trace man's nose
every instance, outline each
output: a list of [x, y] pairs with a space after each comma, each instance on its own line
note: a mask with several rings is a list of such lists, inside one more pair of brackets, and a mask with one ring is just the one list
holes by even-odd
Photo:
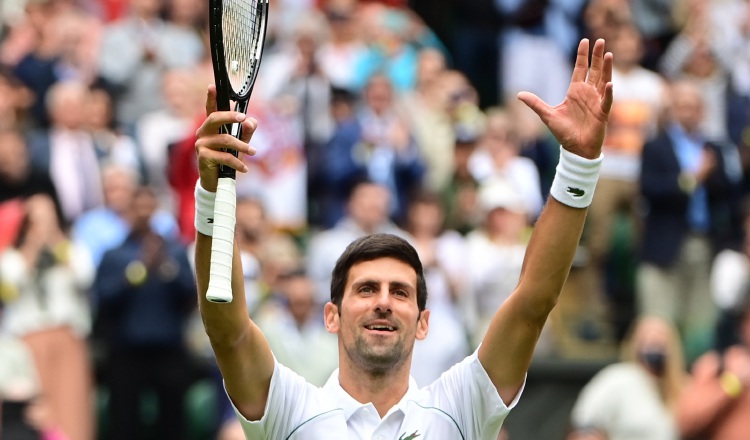
[[391, 295], [387, 285], [383, 285], [375, 297], [375, 302], [374, 306], [375, 310], [384, 313], [391, 313]]

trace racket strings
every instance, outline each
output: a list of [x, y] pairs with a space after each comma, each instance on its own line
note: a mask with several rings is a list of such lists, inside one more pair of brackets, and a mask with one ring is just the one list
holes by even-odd
[[243, 96], [248, 93], [259, 67], [263, 20], [261, 5], [262, 0], [223, 0], [222, 26], [226, 68], [231, 88], [238, 95]]

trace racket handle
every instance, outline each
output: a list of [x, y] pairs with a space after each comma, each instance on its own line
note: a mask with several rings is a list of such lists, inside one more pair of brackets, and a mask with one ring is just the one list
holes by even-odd
[[218, 181], [214, 211], [214, 220], [211, 253], [209, 283], [206, 295], [208, 301], [216, 303], [228, 303], [232, 301], [232, 267], [234, 243], [234, 232], [236, 220], [236, 181], [231, 178], [221, 177]]

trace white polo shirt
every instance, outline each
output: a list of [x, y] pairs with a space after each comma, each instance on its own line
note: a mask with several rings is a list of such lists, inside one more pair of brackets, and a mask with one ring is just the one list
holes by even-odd
[[373, 403], [360, 404], [341, 388], [337, 369], [321, 389], [308, 383], [303, 378], [277, 362], [271, 382], [265, 413], [259, 421], [249, 422], [235, 409], [248, 440], [320, 440], [324, 439], [347, 440], [496, 440], [505, 417], [516, 404], [521, 394], [521, 389], [509, 407], [505, 405], [474, 352], [427, 387], [419, 389], [412, 377], [406, 395], [381, 419]]

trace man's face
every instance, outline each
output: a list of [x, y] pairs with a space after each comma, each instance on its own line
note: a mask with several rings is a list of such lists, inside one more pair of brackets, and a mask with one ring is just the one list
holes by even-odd
[[356, 368], [377, 374], [384, 374], [403, 365], [409, 366], [414, 343], [416, 339], [423, 339], [427, 336], [429, 312], [425, 310], [420, 314], [417, 304], [417, 277], [415, 271], [407, 264], [392, 258], [383, 258], [375, 260], [357, 263], [351, 267], [340, 310], [330, 302], [326, 307], [326, 324], [328, 331], [339, 334], [340, 363], [354, 363]]

